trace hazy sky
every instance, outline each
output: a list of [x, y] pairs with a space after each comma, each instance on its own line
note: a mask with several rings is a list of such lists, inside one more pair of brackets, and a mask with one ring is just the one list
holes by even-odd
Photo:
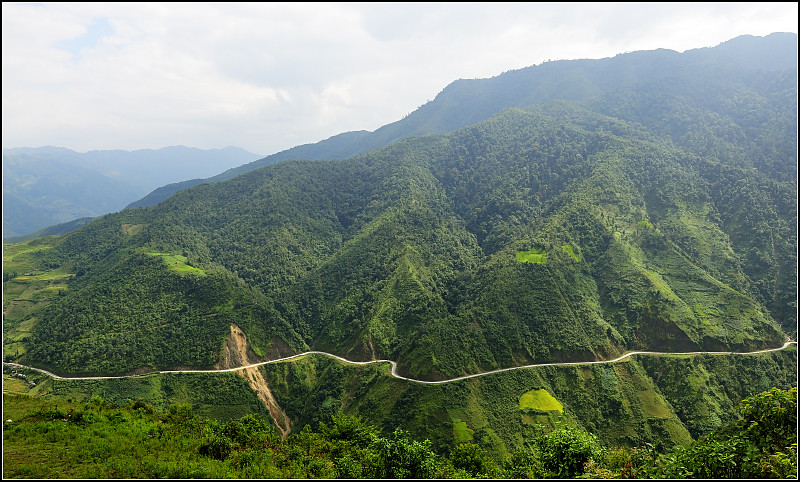
[[300, 144], [312, 143], [349, 130], [373, 130], [397, 120], [433, 98], [449, 83], [460, 78], [486, 78], [548, 60], [610, 57], [622, 52], [666, 48], [678, 51], [713, 46], [742, 34], [763, 36], [773, 32], [797, 32], [798, 3], [508, 3], [377, 4], [283, 3], [85, 3], [2, 3], [2, 147], [60, 146], [76, 150], [158, 148], [177, 144], [208, 149], [234, 145], [265, 156]]

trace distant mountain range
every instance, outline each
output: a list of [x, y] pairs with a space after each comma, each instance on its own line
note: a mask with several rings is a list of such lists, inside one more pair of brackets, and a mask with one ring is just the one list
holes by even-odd
[[48, 226], [117, 211], [159, 186], [188, 178], [208, 176], [255, 159], [260, 156], [235, 147], [208, 150], [179, 146], [155, 150], [147, 149], [131, 151], [113, 150], [100, 150], [81, 153], [59, 147], [3, 148], [3, 239], [32, 233]]
[[[797, 59], [796, 35], [789, 33], [774, 33], [763, 38], [743, 35], [712, 48], [700, 48], [680, 53], [664, 49], [646, 52], [635, 52], [604, 59], [555, 61], [508, 72], [489, 79], [461, 79], [453, 82], [432, 100], [401, 120], [386, 125], [374, 131], [357, 131], [342, 133], [320, 142], [298, 146], [243, 164], [231, 162], [233, 166], [222, 172], [209, 167], [213, 174], [206, 177], [200, 170], [192, 170], [179, 163], [172, 170], [173, 176], [151, 184], [153, 191], [123, 207], [129, 208], [153, 206], [179, 191], [199, 184], [229, 179], [245, 172], [288, 159], [337, 160], [365, 153], [409, 137], [448, 132], [485, 119], [509, 107], [524, 107], [554, 99], [582, 100], [635, 85], [649, 78], [668, 78], [672, 68], [684, 69], [695, 66], [701, 69], [715, 68], [782, 69], [787, 67], [787, 59]], [[27, 217], [37, 221], [17, 230], [6, 228], [4, 217], [4, 237], [26, 235], [44, 227], [86, 216], [93, 216], [121, 209], [120, 202], [112, 202], [113, 208], [99, 207], [92, 210], [93, 214], [74, 215], [68, 211], [46, 217], [39, 211], [25, 210], [31, 199], [15, 199], [9, 195], [12, 205], [8, 208], [11, 219]], [[142, 153], [166, 151], [180, 148], [167, 148], [159, 151], [137, 151]], [[9, 154], [24, 153], [25, 149], [10, 150]], [[122, 153], [126, 151], [94, 151], [101, 153]], [[53, 230], [63, 232], [65, 226]], [[259, 157], [246, 152], [250, 158]], [[4, 180], [4, 206], [6, 188]]]

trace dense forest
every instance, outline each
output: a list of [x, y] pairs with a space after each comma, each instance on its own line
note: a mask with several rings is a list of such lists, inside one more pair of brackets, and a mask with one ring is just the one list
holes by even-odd
[[[359, 359], [388, 358], [398, 361], [402, 374], [433, 379], [528, 363], [606, 358], [632, 349], [701, 350], [747, 350], [778, 346], [797, 323], [793, 310], [796, 213], [781, 219], [777, 198], [773, 210], [734, 212], [724, 195], [766, 200], [796, 191], [753, 170], [733, 168], [713, 180], [680, 148], [640, 135], [629, 125], [563, 102], [523, 111], [516, 109], [452, 134], [408, 140], [348, 161], [286, 161], [221, 183], [202, 185], [179, 193], [155, 207], [111, 214], [65, 237], [51, 249], [38, 251], [51, 266], [67, 267], [74, 275], [62, 297], [35, 314], [48, 322], [37, 324], [22, 360], [67, 373], [124, 373], [141, 367], [210, 366], [232, 323], [238, 324], [261, 356], [277, 336], [295, 351], [322, 349]], [[152, 252], [183, 255], [198, 274], [177, 272]], [[543, 249], [545, 262], [519, 262], [516, 253]], [[767, 256], [783, 260], [784, 276], [776, 276], [780, 264], [763, 266]], [[723, 183], [744, 189], [740, 194], [714, 186]]]
[[[735, 61], [726, 46], [680, 54], [668, 51], [636, 52], [598, 61], [563, 61], [502, 74], [490, 80], [456, 82], [402, 123], [373, 134], [387, 137], [373, 151], [376, 136], [355, 134], [338, 139], [340, 151], [366, 149], [348, 158], [286, 160], [180, 191], [156, 205], [105, 215], [69, 234], [4, 246], [4, 359], [68, 375], [142, 374], [165, 369], [225, 367], [234, 333], [242, 332], [244, 359], [262, 361], [314, 349], [361, 361], [390, 358], [403, 376], [432, 381], [534, 363], [608, 360], [634, 350], [666, 352], [745, 352], [778, 347], [797, 334], [797, 55], [782, 62], [758, 60], [757, 49], [796, 48], [796, 35], [738, 39], [751, 45], [752, 62]], [[776, 387], [787, 390], [796, 386], [796, 348], [773, 354], [692, 357], [688, 359], [640, 358], [613, 365], [517, 372], [429, 388], [389, 378], [377, 365], [357, 370], [316, 358], [259, 369], [296, 434], [306, 424], [329, 423], [339, 411], [379, 424], [382, 430], [399, 426], [442, 451], [456, 440], [475, 441], [494, 454], [512, 453], [526, 444], [523, 434], [541, 421], [554, 429], [552, 414], [522, 410], [521, 399], [545, 392], [562, 406], [567, 419], [605, 444], [686, 443], [732, 422], [733, 407], [746, 397]]]

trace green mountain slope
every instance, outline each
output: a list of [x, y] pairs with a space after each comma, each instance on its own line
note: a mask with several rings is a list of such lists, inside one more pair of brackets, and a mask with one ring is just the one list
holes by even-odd
[[[107, 353], [97, 370], [127, 371], [146, 366], [211, 366], [231, 320], [214, 315], [220, 306], [252, 305], [261, 312], [250, 315], [266, 337], [250, 336], [250, 340], [266, 349], [275, 335], [297, 350], [323, 348], [342, 355], [397, 359], [403, 373], [422, 378], [440, 378], [525, 363], [603, 358], [631, 349], [755, 349], [782, 343], [783, 333], [755, 296], [731, 240], [715, 220], [716, 203], [698, 171], [685, 162], [685, 152], [665, 144], [637, 139], [624, 124], [560, 102], [529, 111], [511, 110], [481, 124], [446, 135], [406, 141], [346, 162], [285, 162], [223, 182], [184, 190], [156, 207], [110, 215], [66, 237], [50, 252], [50, 263], [68, 264], [77, 275], [62, 299], [46, 308], [25, 360], [67, 371], [84, 370], [99, 363], [97, 353]], [[186, 255], [188, 264], [207, 272], [203, 275], [175, 271], [153, 252]], [[143, 356], [148, 351], [112, 337], [93, 337], [90, 332], [120, 333], [157, 348], [149, 359], [126, 356], [129, 350]], [[179, 331], [158, 336], [142, 319], [162, 320]], [[546, 253], [545, 262], [519, 262], [518, 253], [537, 249]], [[205, 346], [187, 345], [185, 359], [173, 347], [192, 340]], [[140, 332], [119, 329], [132, 325]]]
[[[447, 133], [404, 139], [365, 154], [337, 161], [301, 160], [278, 162], [229, 179], [184, 189], [158, 204], [104, 216], [70, 234], [4, 247], [4, 359], [69, 374], [122, 374], [183, 367], [225, 367], [233, 344], [253, 363], [315, 348], [355, 360], [392, 359], [401, 375], [431, 381], [534, 363], [607, 360], [632, 350], [667, 352], [746, 351], [777, 347], [796, 332], [797, 227], [796, 138], [796, 67], [782, 70], [754, 69], [693, 57], [694, 66], [679, 63], [685, 54], [660, 51], [619, 56], [634, 70], [594, 72], [610, 90], [589, 88], [572, 97], [570, 82], [537, 85], [554, 91], [527, 108], [511, 107], [487, 119]], [[721, 391], [736, 375], [733, 369], [714, 380], [705, 366], [688, 370], [695, 381], [691, 397], [674, 386], [680, 376], [670, 367], [641, 362], [547, 374], [506, 390], [493, 377], [458, 384], [476, 390], [461, 409], [448, 401], [455, 387], [429, 392], [408, 384], [403, 400], [394, 398], [399, 380], [343, 372], [337, 363], [318, 385], [315, 376], [328, 368], [295, 364], [260, 370], [294, 424], [341, 409], [435, 433], [444, 444], [450, 432], [466, 438], [465, 420], [496, 448], [519, 446], [519, 426], [501, 421], [525, 393], [544, 387], [583, 425], [620, 444], [664, 439], [679, 443], [710, 428], [690, 413], [695, 407], [713, 414], [729, 408], [750, 386], [790, 384], [797, 360], [789, 355], [754, 379], [759, 369], [742, 365], [741, 390]], [[560, 75], [572, 78], [588, 61], [559, 63]], [[507, 399], [489, 419], [491, 394], [502, 392]], [[539, 413], [528, 411], [519, 423], [534, 422]], [[240, 329], [247, 341], [233, 340]], [[664, 75], [645, 76], [649, 68]]]

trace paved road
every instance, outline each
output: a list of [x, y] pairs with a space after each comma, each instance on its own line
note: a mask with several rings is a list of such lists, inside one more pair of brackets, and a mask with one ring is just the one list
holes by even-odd
[[330, 353], [319, 351], [309, 351], [278, 359], [227, 369], [195, 370], [167, 370], [140, 375], [68, 377], [62, 377], [45, 370], [9, 362], [4, 362], [4, 365], [33, 370], [43, 373], [53, 378], [68, 380], [91, 380], [133, 378], [157, 374], [180, 373], [211, 373], [232, 372], [262, 365], [284, 362], [302, 357], [311, 354], [318, 354], [328, 356], [349, 364], [358, 365], [365, 365], [373, 363], [391, 363], [391, 375], [396, 378], [416, 383], [433, 385], [447, 383], [514, 370], [547, 366], [564, 366], [602, 364], [614, 363], [635, 355], [653, 355], [657, 356], [670, 355], [698, 355], [702, 354], [723, 355], [730, 355], [734, 354], [749, 355], [783, 350], [793, 344], [798, 343], [789, 339], [782, 347], [746, 352], [732, 352], [728, 351], [718, 352], [701, 351], [676, 353], [666, 352], [633, 351], [611, 360], [572, 362], [561, 362], [534, 364], [500, 369], [436, 381], [428, 381], [415, 379], [402, 376], [397, 373], [397, 362], [390, 360], [352, 361]]

